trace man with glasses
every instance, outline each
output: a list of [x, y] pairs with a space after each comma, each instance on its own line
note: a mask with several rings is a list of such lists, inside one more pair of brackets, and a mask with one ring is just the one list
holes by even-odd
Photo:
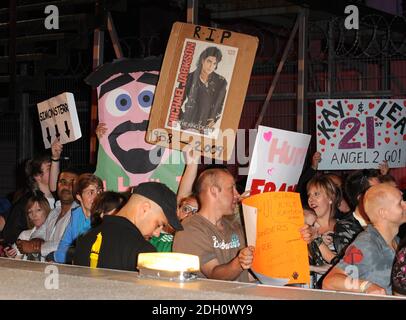
[[[171, 252], [172, 250], [173, 241], [175, 230], [168, 225], [163, 230], [158, 237], [152, 236], [150, 243], [155, 247], [158, 252]], [[178, 219], [182, 222], [186, 218], [194, 214], [198, 211], [198, 206], [197, 199], [192, 195], [182, 198], [177, 208], [177, 215]]]
[[70, 221], [60, 242], [57, 250], [54, 254], [55, 261], [59, 263], [71, 263], [73, 256], [73, 252], [76, 240], [81, 235], [88, 231], [91, 227], [90, 215], [91, 213], [91, 208], [95, 198], [99, 194], [103, 191], [103, 185], [101, 179], [93, 174], [86, 173], [81, 175], [80, 175], [75, 185], [75, 189], [74, 193], [76, 198], [79, 202], [80, 206], [72, 212]]
[[45, 237], [44, 241], [39, 239], [27, 240], [21, 240], [17, 246], [20, 252], [25, 254], [38, 253], [48, 261], [53, 261], [53, 254], [57, 249], [60, 241], [70, 220], [72, 210], [76, 208], [78, 205], [74, 200], [72, 189], [78, 177], [78, 173], [75, 169], [69, 168], [60, 173], [57, 184], [57, 195], [59, 199], [55, 205], [55, 209], [52, 210], [48, 216], [44, 224], [45, 230]]

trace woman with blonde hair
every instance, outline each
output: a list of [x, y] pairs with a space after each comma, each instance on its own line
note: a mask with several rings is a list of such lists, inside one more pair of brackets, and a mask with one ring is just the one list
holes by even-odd
[[[27, 224], [30, 229], [21, 232], [15, 244], [10, 247], [5, 248], [5, 252], [8, 257], [13, 258], [27, 260], [39, 261], [43, 261], [40, 254], [34, 253], [23, 254], [18, 250], [17, 246], [19, 242], [27, 240], [37, 239], [39, 241], [31, 242], [32, 246], [36, 246], [38, 243], [42, 242], [45, 237], [45, 228], [42, 227], [47, 218], [50, 211], [51, 211], [49, 203], [47, 199], [42, 195], [34, 195], [28, 199], [25, 209], [27, 221]], [[35, 248], [32, 248], [32, 251], [35, 251]]]
[[342, 199], [342, 195], [341, 191], [327, 175], [320, 175], [312, 178], [307, 184], [308, 204], [311, 209], [315, 212], [317, 217], [316, 222], [319, 226], [317, 235], [309, 244], [310, 263], [314, 266], [329, 266], [333, 265], [338, 261], [345, 249], [354, 239], [357, 234], [363, 230], [361, 226], [356, 220], [336, 219], [335, 216]]

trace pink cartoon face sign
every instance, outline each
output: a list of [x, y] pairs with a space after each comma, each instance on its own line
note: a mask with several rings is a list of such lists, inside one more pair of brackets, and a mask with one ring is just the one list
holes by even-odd
[[107, 131], [100, 140], [97, 169], [96, 173], [107, 183], [107, 189], [123, 190], [125, 186], [132, 186], [149, 180], [155, 171], [169, 155], [170, 150], [145, 142], [145, 137], [156, 84], [158, 80], [159, 59], [144, 59], [142, 60], [124, 60], [103, 65], [87, 78], [87, 83], [97, 86], [99, 123], [106, 123]]
[[[145, 134], [148, 124], [148, 119], [153, 98], [155, 87], [154, 83], [158, 77], [158, 72], [150, 73], [136, 72], [111, 78], [101, 85], [99, 91], [99, 119], [108, 125], [108, 129], [105, 136], [101, 139], [107, 139], [105, 151], [111, 158], [116, 160], [129, 174], [143, 174], [153, 171], [159, 164], [159, 162], [152, 163], [150, 160], [150, 151], [154, 152], [157, 156], [162, 156], [164, 149], [152, 145], [145, 142]], [[119, 84], [121, 87], [114, 87]]]

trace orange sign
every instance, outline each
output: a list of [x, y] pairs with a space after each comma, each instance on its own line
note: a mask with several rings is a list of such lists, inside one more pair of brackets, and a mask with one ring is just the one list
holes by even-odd
[[[310, 283], [310, 275], [307, 246], [301, 236], [299, 229], [304, 225], [303, 210], [300, 201], [300, 194], [292, 192], [266, 192], [246, 198], [243, 202], [244, 207], [253, 207], [257, 215], [256, 228], [255, 254], [252, 269], [254, 272], [263, 283], [276, 284], [281, 284]], [[250, 233], [248, 229], [246, 234]]]

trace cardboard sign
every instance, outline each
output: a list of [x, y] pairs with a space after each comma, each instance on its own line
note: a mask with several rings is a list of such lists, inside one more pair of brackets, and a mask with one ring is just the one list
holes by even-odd
[[380, 99], [363, 100], [359, 99], [349, 99], [333, 100], [316, 100], [317, 136], [317, 149], [322, 155], [322, 159], [318, 166], [319, 170], [335, 170], [377, 168], [385, 159], [391, 168], [406, 166], [406, 100]]
[[102, 65], [85, 79], [88, 83], [97, 88], [98, 98], [98, 114], [100, 123], [105, 123], [106, 133], [100, 138], [97, 163], [96, 174], [104, 181], [106, 190], [125, 191], [131, 186], [144, 182], [152, 180], [164, 183], [176, 193], [179, 181], [184, 169], [184, 162], [181, 152], [164, 148], [160, 146], [150, 144], [145, 141], [145, 137], [148, 124], [148, 120], [156, 86], [159, 75], [160, 59], [150, 57], [143, 59], [126, 59], [118, 60]]
[[81, 137], [81, 131], [73, 93], [65, 92], [64, 93], [39, 103], [37, 105], [39, 117], [45, 149], [50, 148], [53, 141], [57, 138], [59, 138], [61, 143], [64, 144], [77, 140]]
[[307, 246], [305, 242], [301, 237], [299, 230], [304, 224], [303, 211], [300, 200], [300, 194], [291, 192], [268, 192], [249, 197], [243, 200], [244, 219], [248, 245], [255, 245], [255, 252], [252, 270], [262, 283], [272, 285], [282, 285], [298, 283], [310, 283], [310, 273]]
[[147, 137], [148, 142], [178, 150], [182, 150], [187, 145], [191, 145], [197, 152], [201, 152], [205, 156], [227, 161], [231, 156], [236, 134], [247, 89], [258, 43], [258, 38], [229, 31], [196, 25], [176, 22], [173, 26], [164, 59], [151, 113]]
[[259, 126], [257, 135], [250, 164], [246, 187], [246, 190], [250, 190], [252, 195], [263, 192], [276, 191], [294, 191], [302, 170], [311, 136], [304, 134], [277, 129], [263, 126]]

